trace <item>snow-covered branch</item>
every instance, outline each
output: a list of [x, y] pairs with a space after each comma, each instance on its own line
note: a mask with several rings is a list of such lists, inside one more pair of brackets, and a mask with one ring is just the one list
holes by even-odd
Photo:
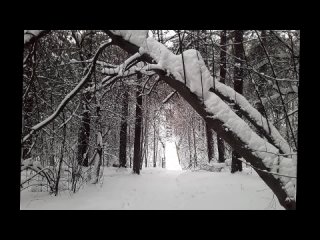
[[248, 69], [251, 70], [257, 74], [263, 77], [276, 81], [281, 81], [294, 82], [298, 82], [300, 81], [296, 79], [280, 78], [275, 78], [271, 76], [267, 75], [263, 73], [258, 72], [258, 71], [253, 68]]
[[164, 105], [168, 100], [169, 102], [170, 97], [171, 99], [172, 97], [177, 91], [176, 90], [174, 91], [167, 96], [162, 102]]
[[106, 47], [110, 45], [111, 41], [107, 41], [107, 42], [102, 44], [97, 51], [94, 57], [90, 67], [87, 73], [81, 80], [78, 84], [72, 91], [68, 93], [62, 101], [57, 108], [54, 113], [41, 122], [32, 127], [30, 133], [25, 136], [22, 141], [23, 144], [33, 133], [34, 133], [44, 127], [56, 118], [61, 111], [63, 110], [66, 105], [80, 90], [84, 85], [90, 78], [95, 68], [95, 63], [97, 59], [100, 54]]
[[249, 120], [268, 141], [279, 149], [283, 153], [290, 154], [292, 151], [290, 147], [286, 140], [282, 137], [278, 131], [270, 122], [268, 123], [266, 118], [248, 102], [248, 100], [240, 94], [236, 92], [231, 88], [215, 80], [215, 87], [210, 89], [210, 90], [216, 94], [222, 99], [230, 103], [235, 104], [236, 108]]

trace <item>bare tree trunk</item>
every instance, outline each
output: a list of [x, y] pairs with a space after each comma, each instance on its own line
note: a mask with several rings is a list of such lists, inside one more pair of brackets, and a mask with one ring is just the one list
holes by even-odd
[[[61, 170], [63, 159], [64, 153], [64, 149], [66, 137], [66, 123], [63, 127], [63, 139], [61, 149], [61, 154], [59, 163], [57, 176], [56, 180], [55, 191], [55, 196], [57, 196], [59, 187], [59, 183], [60, 179]], [[65, 119], [64, 111], [62, 112], [63, 118], [62, 117], [64, 123]]]
[[101, 120], [100, 107], [100, 103], [99, 105], [98, 103], [96, 113], [97, 111], [97, 118], [96, 120], [98, 131], [96, 135], [96, 143], [97, 145], [96, 150], [96, 154], [94, 160], [94, 165], [93, 176], [94, 178], [92, 182], [94, 184], [98, 183], [99, 181], [100, 170], [102, 162], [102, 154], [103, 148], [102, 131]]
[[[91, 116], [88, 105], [88, 102], [91, 98], [91, 93], [89, 92], [85, 92], [87, 93], [82, 93], [80, 98], [81, 101], [82, 111], [80, 127], [78, 137], [77, 161], [80, 166], [84, 166], [87, 167], [88, 165], [88, 149], [89, 145], [90, 129], [90, 120]], [[80, 50], [79, 55], [79, 57], [82, 62], [82, 67], [85, 68], [84, 59], [85, 61], [84, 56], [82, 52], [82, 47], [78, 40], [73, 31], [73, 35], [77, 45]], [[86, 87], [90, 85], [91, 80], [89, 80], [89, 82], [83, 87]], [[91, 54], [91, 50], [89, 54], [90, 56]]]
[[[140, 155], [141, 153], [140, 159], [141, 157], [140, 164], [140, 170], [142, 170], [143, 161], [145, 150], [144, 140], [145, 136], [145, 132], [144, 125], [145, 123], [143, 117], [143, 112], [141, 115], [141, 129], [140, 146]], [[141, 106], [143, 106], [142, 103]]]
[[[51, 153], [50, 154], [50, 166], [54, 166], [55, 162], [54, 163], [54, 158], [55, 154], [54, 153], [54, 137], [52, 137], [50, 148]], [[53, 106], [53, 95], [51, 91], [51, 106]], [[52, 124], [52, 131], [53, 133], [55, 128], [53, 127], [55, 126], [53, 121]]]
[[[242, 42], [243, 42], [243, 30], [235, 30], [235, 43], [234, 47], [235, 53], [235, 57], [234, 82], [234, 90], [239, 93], [243, 95], [243, 75], [244, 75], [242, 66], [245, 64], [243, 64], [244, 58], [244, 54]], [[231, 173], [237, 172], [238, 171], [242, 171], [242, 163], [239, 159], [242, 157], [237, 152], [233, 150], [232, 155], [231, 169]], [[242, 115], [238, 112], [239, 118]]]
[[149, 140], [148, 135], [148, 131], [149, 125], [147, 117], [148, 115], [148, 108], [146, 108], [147, 110], [146, 109], [145, 120], [145, 132], [144, 130], [145, 134], [145, 149], [144, 147], [145, 151], [145, 168], [147, 168], [148, 164], [148, 138]]
[[[138, 85], [136, 93], [136, 99], [137, 103], [136, 104], [136, 111], [135, 130], [134, 149], [133, 168], [133, 173], [138, 174], [140, 174], [141, 151], [141, 146], [140, 141], [141, 137], [142, 121], [142, 103], [141, 86]], [[141, 77], [140, 73], [139, 75], [138, 73], [138, 79], [142, 78]]]
[[[227, 30], [223, 30], [221, 33], [220, 46], [221, 44], [220, 59], [220, 81], [221, 83], [225, 83], [226, 73], [226, 48], [227, 38], [226, 33], [227, 35]], [[223, 163], [221, 162], [225, 162], [225, 148], [223, 139], [217, 133], [217, 139], [218, 157], [218, 162]]]
[[88, 155], [87, 153], [89, 145], [90, 127], [90, 111], [89, 111], [87, 103], [85, 103], [84, 97], [81, 97], [83, 102], [83, 109], [79, 132], [78, 139], [78, 143], [77, 160], [79, 165], [87, 167], [88, 165]]
[[122, 115], [121, 119], [120, 136], [119, 158], [119, 167], [126, 167], [127, 159], [126, 160], [127, 148], [127, 127], [128, 107], [128, 91], [127, 87], [124, 87], [124, 94], [122, 104]]
[[208, 160], [208, 162], [211, 162], [214, 158], [214, 146], [213, 131], [206, 123], [206, 128], [207, 144]]
[[[23, 122], [24, 128], [22, 129], [26, 128], [28, 129], [32, 127], [32, 122], [31, 117], [33, 106], [33, 95], [30, 91], [27, 95], [24, 106], [24, 117]], [[31, 151], [32, 139], [30, 138], [24, 142], [23, 146], [22, 159], [27, 159], [31, 157]], [[32, 84], [31, 82], [30, 84]]]

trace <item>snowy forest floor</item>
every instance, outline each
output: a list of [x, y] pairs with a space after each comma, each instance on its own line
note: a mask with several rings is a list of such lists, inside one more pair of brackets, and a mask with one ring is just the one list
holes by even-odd
[[189, 171], [176, 171], [157, 168], [150, 168], [142, 169], [141, 175], [136, 175], [131, 173], [131, 169], [121, 169], [110, 167], [104, 169], [103, 177], [100, 184], [95, 185], [91, 184], [87, 184], [75, 194], [72, 194], [67, 191], [61, 191], [57, 197], [49, 195], [48, 192], [34, 192], [27, 190], [21, 191], [20, 209], [82, 209], [86, 210], [93, 209], [101, 210], [108, 209], [134, 209], [149, 210], [153, 209], [158, 210], [162, 209], [175, 210], [236, 210], [240, 209], [247, 210], [277, 210], [284, 209], [280, 204], [272, 192], [256, 173], [245, 167], [244, 172], [232, 174], [228, 172]]

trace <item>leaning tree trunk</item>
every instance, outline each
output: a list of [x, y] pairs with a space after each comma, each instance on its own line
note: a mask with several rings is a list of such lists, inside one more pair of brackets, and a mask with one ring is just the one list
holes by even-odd
[[[221, 44], [220, 59], [220, 81], [221, 83], [225, 83], [226, 73], [226, 46], [225, 46], [227, 42], [226, 39], [227, 30], [223, 30], [221, 33], [220, 46]], [[221, 162], [225, 162], [225, 147], [223, 139], [217, 134], [217, 139], [218, 157], [218, 162], [223, 163]]]
[[[242, 67], [243, 65], [244, 57], [243, 44], [242, 46], [243, 38], [243, 30], [235, 30], [235, 46], [234, 44], [235, 57], [234, 80], [234, 90], [239, 93], [243, 95], [243, 76], [244, 72]], [[232, 153], [231, 169], [231, 173], [233, 173], [238, 171], [242, 171], [242, 163], [239, 159], [241, 158], [241, 156], [237, 151], [233, 150]], [[241, 117], [241, 113], [238, 113], [238, 116]]]
[[[140, 141], [141, 139], [142, 119], [142, 103], [141, 86], [138, 85], [137, 87], [136, 96], [136, 102], [137, 100], [136, 106], [136, 110], [135, 129], [134, 148], [133, 167], [133, 173], [138, 174], [140, 174], [140, 170], [141, 152], [141, 145]], [[140, 76], [138, 76], [138, 79], [142, 77]]]
[[122, 104], [122, 113], [120, 131], [120, 140], [119, 159], [119, 167], [126, 167], [127, 159], [126, 161], [127, 137], [127, 128], [128, 108], [128, 91], [127, 87], [124, 87], [124, 92]]

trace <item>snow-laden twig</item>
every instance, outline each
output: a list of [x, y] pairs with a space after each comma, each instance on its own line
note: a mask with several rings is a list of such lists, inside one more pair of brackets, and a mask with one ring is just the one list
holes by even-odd
[[294, 82], [298, 82], [300, 81], [296, 79], [282, 78], [277, 78], [264, 74], [263, 74], [259, 72], [253, 68], [248, 68], [248, 70], [251, 70], [257, 74], [263, 77], [265, 77], [271, 79], [275, 81], [279, 81], [282, 82], [280, 81]]
[[176, 90], [174, 91], [167, 96], [162, 102], [164, 104], [176, 93], [178, 92]]

